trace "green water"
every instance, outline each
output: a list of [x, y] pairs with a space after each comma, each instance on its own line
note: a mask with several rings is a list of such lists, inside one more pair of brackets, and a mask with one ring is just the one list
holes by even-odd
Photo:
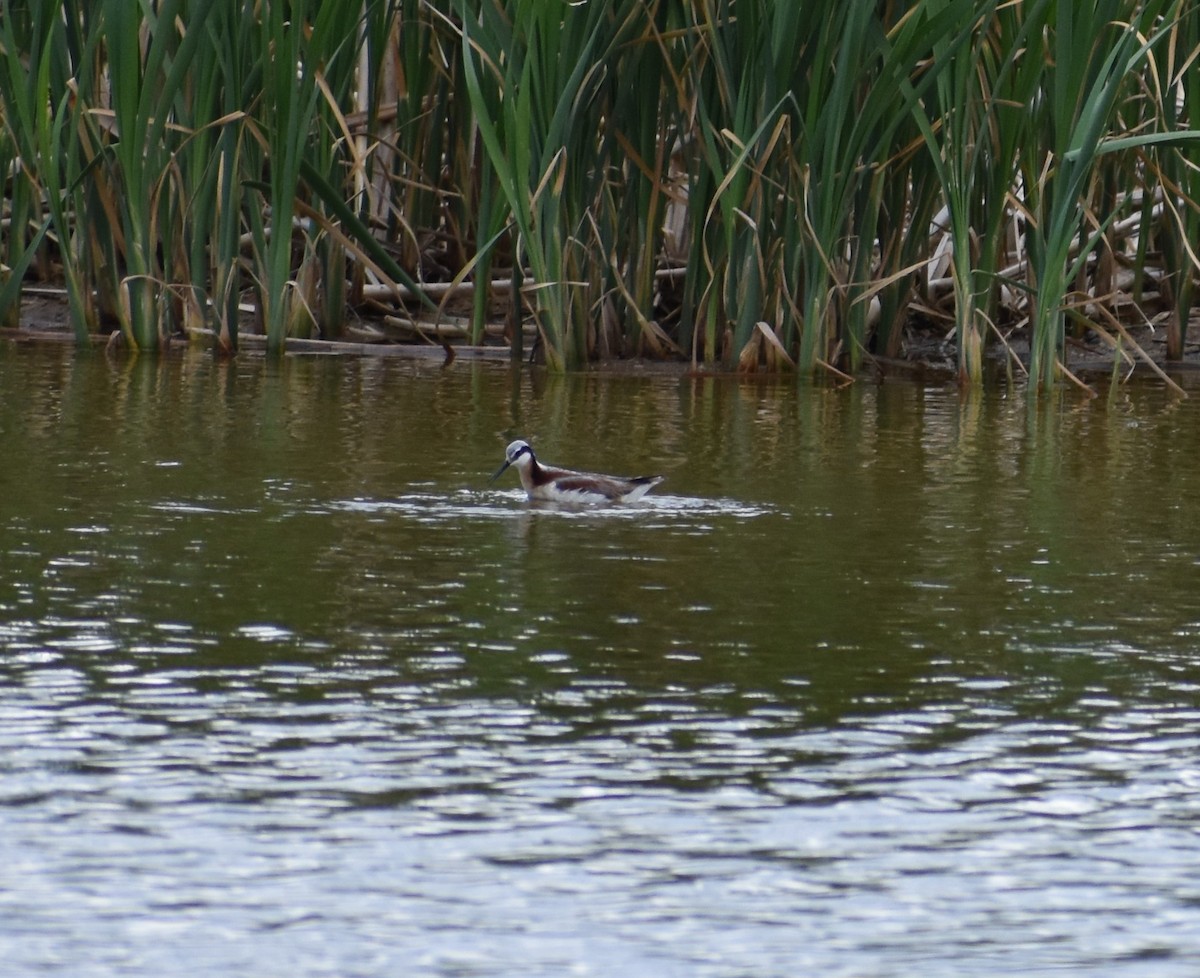
[[[1022, 392], [963, 400], [955, 390], [899, 383], [827, 391], [713, 378], [552, 377], [485, 364], [433, 365], [323, 357], [217, 362], [201, 352], [151, 362], [0, 345], [0, 868], [0, 953], [12, 975], [599, 975], [694, 976], [1094, 974], [1191, 976], [1200, 965], [1200, 888], [1192, 871], [1200, 812], [1199, 407], [1148, 385], [1090, 402], [1069, 392], [1031, 411]], [[487, 485], [510, 439], [527, 436], [549, 462], [622, 474], [664, 473], [668, 480], [638, 506], [577, 510], [529, 505], [512, 475]]]

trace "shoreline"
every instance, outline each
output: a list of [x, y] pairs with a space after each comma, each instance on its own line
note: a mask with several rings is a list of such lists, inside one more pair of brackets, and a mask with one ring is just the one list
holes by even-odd
[[[1200, 342], [1188, 342], [1183, 360], [1169, 361], [1163, 355], [1165, 332], [1150, 325], [1126, 328], [1142, 352], [1124, 346], [1119, 353], [1101, 342], [1068, 337], [1067, 382], [1094, 383], [1113, 377], [1115, 358], [1125, 359], [1115, 370], [1121, 380], [1154, 378], [1168, 387], [1200, 376]], [[404, 342], [287, 338], [285, 355], [376, 357], [442, 362], [444, 366], [459, 360], [511, 364], [510, 348], [496, 344], [474, 345], [449, 341]], [[913, 328], [909, 356], [890, 358], [868, 354], [857, 376], [831, 372], [813, 382], [835, 386], [898, 379], [953, 385], [958, 382], [954, 339], [926, 329]], [[762, 367], [747, 371], [720, 364], [697, 364], [687, 360], [632, 357], [592, 361], [575, 372], [603, 376], [665, 376], [728, 378], [749, 381], [795, 380], [795, 372]], [[23, 293], [20, 327], [0, 329], [0, 339], [14, 343], [75, 344], [75, 337], [69, 327], [65, 295], [41, 285]], [[1006, 367], [1011, 366], [1015, 383], [1028, 382], [1029, 345], [1022, 335], [989, 346], [985, 387], [1007, 382]], [[186, 334], [173, 334], [155, 355], [183, 348], [212, 347], [213, 331], [197, 328]], [[267, 339], [260, 333], [241, 332], [238, 353], [262, 353]], [[91, 335], [93, 346], [126, 350], [122, 334], [117, 330]], [[529, 360], [528, 353], [520, 366], [543, 366]]]

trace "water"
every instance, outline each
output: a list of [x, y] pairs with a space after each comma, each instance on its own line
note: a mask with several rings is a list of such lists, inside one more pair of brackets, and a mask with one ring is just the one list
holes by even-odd
[[[220, 364], [201, 354], [141, 362], [1, 346], [0, 409], [0, 953], [6, 975], [139, 976], [735, 976], [1194, 975], [1200, 966], [1200, 884], [1194, 871], [1200, 821], [1200, 629], [1197, 398], [1178, 402], [1153, 385], [1089, 403], [1070, 393], [1031, 414], [1020, 393], [963, 401], [955, 391], [901, 383], [817, 391], [707, 379], [512, 376], [505, 367], [302, 358]], [[507, 440], [527, 435], [550, 461], [630, 474], [664, 471], [669, 480], [641, 506], [583, 511], [529, 506], [510, 477], [488, 487]]]

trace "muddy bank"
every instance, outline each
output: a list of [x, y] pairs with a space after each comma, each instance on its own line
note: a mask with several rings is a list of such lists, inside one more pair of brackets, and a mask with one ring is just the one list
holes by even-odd
[[[1130, 343], [1122, 341], [1118, 350], [1095, 334], [1067, 338], [1066, 368], [1078, 381], [1090, 386], [1108, 382], [1114, 375], [1120, 380], [1149, 376], [1163, 383], [1188, 388], [1200, 385], [1200, 341], [1186, 343], [1184, 360], [1167, 361], [1165, 330], [1150, 323], [1126, 327]], [[499, 339], [483, 345], [425, 339], [399, 343], [381, 335], [372, 341], [304, 339], [288, 339], [287, 352], [298, 355], [380, 356], [449, 362], [459, 359], [505, 362], [512, 357], [509, 348]], [[866, 357], [861, 379], [910, 378], [928, 382], [957, 382], [957, 351], [952, 337], [926, 325], [914, 324], [908, 331], [901, 358]], [[23, 294], [20, 328], [0, 330], [0, 337], [11, 342], [74, 342], [65, 295], [53, 289], [39, 288]], [[590, 372], [628, 376], [678, 374], [734, 375], [733, 371], [712, 365], [694, 366], [690, 361], [631, 358], [595, 362], [585, 368]], [[989, 379], [993, 381], [1023, 380], [1029, 360], [1029, 345], [1022, 331], [989, 346]], [[212, 345], [212, 335], [202, 330], [189, 335], [175, 334], [168, 339], [168, 348]], [[265, 337], [252, 331], [251, 321], [239, 335], [240, 351], [248, 353], [265, 349]], [[124, 340], [118, 331], [95, 333], [93, 344], [120, 350]], [[761, 369], [750, 374], [764, 379], [775, 375]], [[1200, 335], [1200, 323], [1193, 322], [1191, 335]], [[373, 330], [358, 329], [350, 335], [374, 334]], [[829, 376], [835, 382], [845, 382], [850, 378]], [[526, 358], [532, 344], [526, 342]]]

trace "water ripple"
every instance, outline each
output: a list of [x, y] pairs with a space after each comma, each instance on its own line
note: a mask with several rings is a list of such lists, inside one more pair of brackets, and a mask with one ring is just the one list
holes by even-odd
[[[15, 690], [0, 713], [5, 833], [0, 858], [23, 872], [20, 911], [1, 887], [0, 901], [31, 962], [59, 930], [66, 946], [87, 938], [52, 908], [66, 891], [88, 914], [140, 920], [195, 950], [199, 927], [290, 934], [284, 958], [329, 928], [348, 928], [385, 960], [419, 951], [435, 913], [445, 933], [493, 932], [504, 955], [529, 954], [528, 974], [550, 974], [558, 960], [541, 902], [556, 893], [574, 933], [590, 924], [629, 939], [638, 961], [685, 942], [690, 950], [674, 964], [704, 976], [731, 975], [717, 933], [752, 935], [763, 974], [782, 967], [802, 942], [812, 966], [836, 971], [836, 947], [856, 946], [869, 960], [873, 941], [895, 966], [952, 974], [927, 952], [944, 919], [965, 921], [992, 940], [974, 949], [989, 968], [1016, 962], [1031, 942], [1064, 955], [1140, 959], [1155, 948], [1196, 948], [1186, 916], [1163, 916], [1129, 880], [1152, 874], [1158, 900], [1182, 908], [1200, 895], [1189, 871], [1200, 769], [1177, 766], [1179, 753], [1194, 753], [1196, 708], [1137, 707], [1092, 696], [1078, 721], [1024, 719], [1001, 710], [971, 732], [957, 726], [972, 711], [940, 700], [846, 718], [839, 726], [806, 725], [803, 686], [788, 709], [777, 701], [733, 715], [722, 704], [732, 690], [716, 686], [703, 698], [643, 700], [621, 682], [574, 681], [539, 703], [479, 697], [468, 684], [432, 685], [432, 677], [454, 678], [469, 666], [462, 654], [409, 661], [412, 683], [398, 684], [387, 668], [316, 670], [304, 664], [109, 672], [102, 681], [31, 651], [4, 667]], [[167, 959], [137, 939], [139, 958], [100, 958], [99, 972], [164, 965]], [[381, 857], [394, 871], [364, 892], [352, 880]], [[967, 697], [995, 699], [1008, 692], [1003, 684], [961, 680]], [[237, 953], [208, 948], [189, 971], [238, 962]], [[1122, 915], [1124, 929], [1081, 925], [1080, 916]], [[543, 652], [542, 667], [562, 667], [566, 657]], [[287, 838], [306, 838], [301, 852], [287, 857]], [[385, 846], [379, 826], [388, 825], [399, 847]], [[95, 888], [123, 881], [102, 903]], [[459, 959], [452, 940], [437, 963]], [[1158, 737], [1176, 730], [1172, 751]], [[336, 908], [319, 894], [341, 892]]]
[[408, 493], [392, 499], [353, 498], [315, 507], [317, 512], [325, 510], [369, 514], [392, 514], [429, 522], [455, 522], [462, 519], [523, 519], [532, 515], [561, 517], [571, 519], [645, 519], [651, 515], [685, 518], [720, 517], [751, 519], [779, 511], [773, 507], [727, 499], [711, 499], [660, 494], [648, 496], [634, 503], [603, 506], [574, 506], [544, 501], [529, 501], [522, 490], [503, 490], [481, 491], [465, 489], [450, 493]]

